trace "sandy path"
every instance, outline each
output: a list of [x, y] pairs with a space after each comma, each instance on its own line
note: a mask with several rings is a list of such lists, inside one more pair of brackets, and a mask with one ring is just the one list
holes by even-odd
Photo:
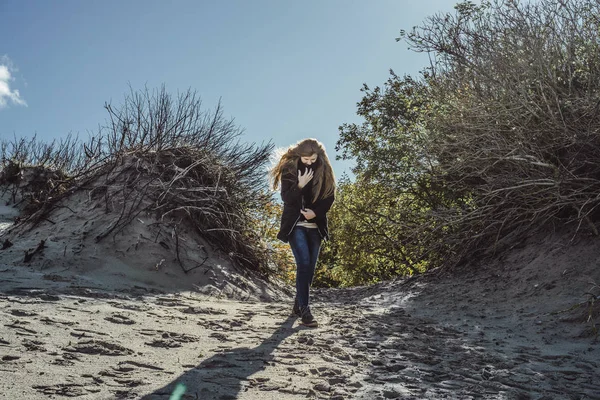
[[77, 397], [83, 399], [168, 399], [180, 383], [185, 385], [184, 399], [292, 399], [296, 398], [357, 399], [600, 399], [599, 360], [600, 352], [590, 339], [555, 338], [552, 344], [542, 335], [515, 331], [517, 325], [510, 314], [478, 319], [469, 317], [473, 311], [458, 302], [446, 312], [428, 305], [435, 293], [413, 285], [396, 285], [393, 291], [383, 288], [320, 291], [314, 310], [322, 325], [316, 329], [302, 328], [289, 314], [289, 304], [227, 301], [191, 293], [153, 293], [142, 287], [116, 292], [95, 288], [86, 281], [59, 273], [44, 273], [21, 267], [3, 266], [0, 270], [3, 279], [0, 285], [0, 392], [12, 399]]
[[4, 267], [1, 271], [7, 279], [3, 280], [0, 311], [1, 392], [15, 399], [74, 397], [89, 399], [128, 398], [168, 398], [179, 381], [187, 385], [186, 398], [288, 398], [303, 398], [318, 391], [335, 392], [346, 398], [350, 392], [340, 388], [345, 385], [354, 392], [362, 385], [349, 379], [359, 367], [359, 362], [350, 359], [345, 350], [336, 345], [340, 330], [309, 330], [299, 326], [294, 318], [290, 318], [288, 305], [217, 300], [191, 293], [143, 295], [141, 289], [128, 293], [108, 292], [95, 288], [79, 286], [74, 278], [57, 274], [47, 274]]

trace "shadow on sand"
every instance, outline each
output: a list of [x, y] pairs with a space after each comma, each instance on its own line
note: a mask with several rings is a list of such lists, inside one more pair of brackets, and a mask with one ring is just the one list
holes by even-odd
[[145, 400], [162, 400], [171, 398], [172, 394], [179, 392], [180, 396], [173, 396], [178, 399], [236, 399], [238, 395], [245, 387], [253, 385], [261, 385], [260, 380], [252, 380], [250, 376], [265, 369], [270, 361], [274, 359], [273, 353], [286, 338], [301, 329], [301, 327], [292, 328], [296, 317], [288, 317], [273, 334], [256, 347], [252, 348], [243, 347], [226, 350], [207, 359], [197, 366], [181, 375], [168, 384], [141, 398]]

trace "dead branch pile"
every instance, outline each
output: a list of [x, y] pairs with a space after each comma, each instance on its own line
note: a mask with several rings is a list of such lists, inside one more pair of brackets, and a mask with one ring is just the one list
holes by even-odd
[[[163, 87], [160, 91], [131, 92], [120, 109], [106, 105], [111, 121], [86, 143], [70, 140], [61, 142], [57, 147], [40, 145], [34, 140], [28, 141], [1, 142], [2, 158], [1, 182], [23, 195], [30, 192], [28, 212], [19, 224], [32, 227], [44, 220], [49, 220], [52, 211], [61, 206], [61, 202], [76, 192], [88, 191], [90, 201], [102, 200], [106, 213], [115, 217], [106, 229], [96, 237], [96, 241], [118, 234], [139, 215], [152, 215], [175, 240], [174, 257], [181, 263], [179, 251], [180, 230], [191, 227], [195, 232], [226, 254], [238, 265], [254, 271], [267, 272], [267, 256], [260, 238], [249, 229], [252, 216], [269, 200], [261, 169], [271, 153], [272, 145], [241, 144], [237, 140], [241, 133], [231, 120], [224, 120], [220, 106], [213, 113], [201, 111], [201, 102], [193, 91], [184, 92], [175, 102]], [[34, 173], [25, 178], [21, 164], [36, 162], [37, 149], [43, 149], [45, 167], [33, 167]], [[49, 165], [61, 167], [50, 170]]]
[[[253, 270], [264, 270], [266, 258], [259, 238], [248, 229], [250, 215], [246, 207], [248, 199], [243, 199], [244, 192], [240, 190], [239, 176], [224, 163], [209, 152], [189, 147], [180, 147], [156, 152], [138, 152], [130, 153], [98, 170], [81, 189], [87, 188], [93, 198], [102, 198], [107, 211], [118, 214], [111, 225], [96, 237], [97, 241], [117, 234], [140, 215], [152, 215], [173, 235], [176, 243], [175, 256], [179, 262], [179, 232], [185, 227], [192, 226], [195, 232], [226, 254], [243, 267]], [[182, 265], [185, 271], [190, 269]]]
[[33, 214], [45, 204], [65, 191], [69, 185], [69, 178], [60, 170], [55, 170], [42, 165], [32, 166], [28, 166], [20, 165], [11, 159], [0, 171], [0, 185], [5, 192], [9, 192], [13, 204], [19, 207], [26, 218]]

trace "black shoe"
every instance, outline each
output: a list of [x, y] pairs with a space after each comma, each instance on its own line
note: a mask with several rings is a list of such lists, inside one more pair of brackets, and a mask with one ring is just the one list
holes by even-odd
[[301, 308], [301, 321], [302, 325], [309, 327], [317, 327], [318, 325], [317, 321], [314, 318], [308, 306]]
[[300, 308], [298, 303], [298, 299], [296, 298], [295, 297], [293, 306], [292, 315], [295, 316], [300, 317], [301, 315]]

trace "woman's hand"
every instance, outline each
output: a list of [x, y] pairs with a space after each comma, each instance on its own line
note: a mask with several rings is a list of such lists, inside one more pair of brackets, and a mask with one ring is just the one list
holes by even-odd
[[314, 171], [311, 169], [307, 169], [303, 175], [299, 169], [298, 172], [298, 187], [301, 189], [306, 186], [306, 184], [311, 181], [314, 175]]
[[306, 220], [310, 220], [316, 217], [316, 215], [313, 210], [306, 208], [305, 210], [301, 210], [302, 215], [304, 216]]

